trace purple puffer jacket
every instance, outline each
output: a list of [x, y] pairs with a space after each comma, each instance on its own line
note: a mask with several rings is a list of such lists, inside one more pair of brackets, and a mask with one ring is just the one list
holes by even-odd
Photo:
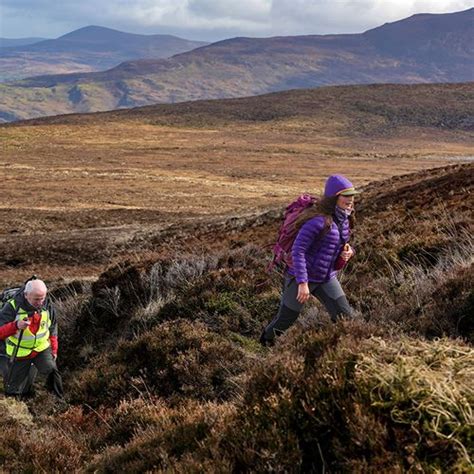
[[325, 282], [335, 277], [338, 272], [334, 269], [334, 265], [341, 251], [343, 246], [349, 239], [350, 232], [348, 218], [345, 216], [337, 220], [338, 215], [332, 224], [330, 231], [329, 229], [321, 239], [321, 234], [325, 226], [325, 218], [322, 216], [316, 216], [305, 223], [301, 228], [293, 244], [292, 253], [293, 268], [288, 268], [288, 273], [296, 278], [297, 283], [310, 282], [315, 282], [320, 283]]

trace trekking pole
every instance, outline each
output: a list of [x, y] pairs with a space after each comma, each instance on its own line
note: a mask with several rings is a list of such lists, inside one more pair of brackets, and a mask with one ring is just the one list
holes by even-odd
[[24, 332], [24, 328], [22, 331], [21, 329], [18, 339], [18, 344], [17, 344], [11, 357], [10, 357], [8, 373], [6, 378], [5, 385], [5, 392], [7, 392], [10, 384], [10, 381], [13, 370], [13, 366], [16, 359]]

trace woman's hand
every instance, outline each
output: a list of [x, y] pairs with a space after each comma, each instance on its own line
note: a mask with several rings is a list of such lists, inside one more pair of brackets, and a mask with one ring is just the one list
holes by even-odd
[[309, 287], [307, 282], [306, 282], [298, 284], [298, 288], [297, 301], [302, 304], [308, 301], [310, 294]]
[[352, 248], [349, 244], [345, 244], [344, 248], [341, 253], [340, 256], [346, 263], [354, 254], [354, 252]]

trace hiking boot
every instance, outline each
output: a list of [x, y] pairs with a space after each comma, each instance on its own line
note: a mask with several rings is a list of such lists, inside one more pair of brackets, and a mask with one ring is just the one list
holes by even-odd
[[20, 397], [21, 400], [30, 400], [36, 397], [36, 392], [34, 388], [31, 388], [30, 390], [21, 394]]
[[270, 347], [274, 346], [274, 341], [272, 338], [271, 340], [266, 338], [265, 335], [265, 330], [263, 330], [260, 336], [259, 341], [262, 346], [266, 347]]

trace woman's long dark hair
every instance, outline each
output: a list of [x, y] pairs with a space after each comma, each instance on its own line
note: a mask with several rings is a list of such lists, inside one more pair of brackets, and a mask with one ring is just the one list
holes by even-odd
[[[317, 216], [323, 216], [325, 219], [325, 226], [326, 230], [329, 230], [333, 222], [333, 216], [336, 206], [338, 196], [327, 197], [323, 196], [299, 215], [295, 222], [295, 226], [298, 230], [309, 220]], [[355, 225], [355, 211], [353, 211], [349, 217], [349, 221], [350, 229], [353, 229]]]

